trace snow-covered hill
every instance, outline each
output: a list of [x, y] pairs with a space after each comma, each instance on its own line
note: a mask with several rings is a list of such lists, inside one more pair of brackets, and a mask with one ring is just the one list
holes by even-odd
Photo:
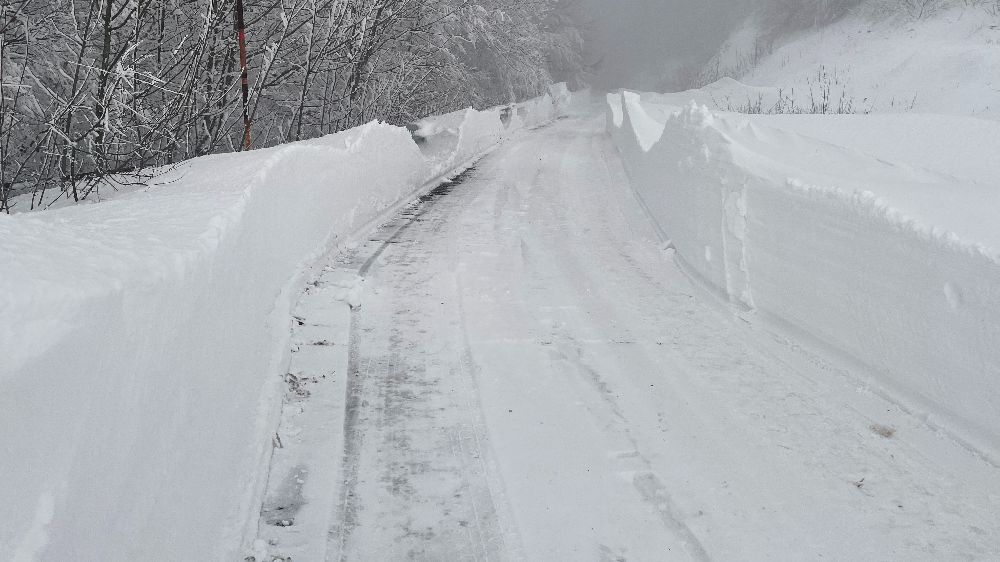
[[[1000, 114], [1000, 13], [993, 4], [966, 5], [933, 12], [920, 19], [904, 11], [886, 14], [864, 6], [845, 18], [826, 26], [774, 38], [766, 38], [757, 20], [752, 18], [733, 34], [702, 72], [702, 78], [713, 81], [728, 75], [748, 85], [777, 90], [795, 99], [799, 107], [810, 108], [810, 99], [821, 100], [824, 90], [829, 91], [831, 104], [850, 103], [855, 112], [928, 112], [995, 117]], [[757, 101], [757, 91], [745, 92], [733, 90], [715, 93], [724, 110], [729, 103], [738, 106]]]

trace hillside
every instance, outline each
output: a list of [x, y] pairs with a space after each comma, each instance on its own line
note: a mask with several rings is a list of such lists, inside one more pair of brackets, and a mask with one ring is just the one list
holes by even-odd
[[[825, 90], [834, 109], [847, 105], [857, 113], [911, 112], [959, 114], [995, 118], [1000, 110], [1000, 12], [986, 5], [953, 7], [916, 18], [908, 12], [884, 13], [867, 4], [840, 20], [825, 26], [771, 37], [761, 29], [759, 18], [750, 18], [732, 35], [702, 71], [701, 79], [710, 83], [726, 75], [752, 86], [780, 88], [783, 94], [794, 98], [798, 106], [810, 108], [810, 99], [821, 101]], [[733, 93], [731, 102], [735, 105], [745, 104], [747, 99]]]

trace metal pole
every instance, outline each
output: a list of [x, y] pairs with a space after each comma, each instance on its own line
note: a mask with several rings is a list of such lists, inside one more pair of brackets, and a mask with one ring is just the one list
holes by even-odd
[[242, 112], [244, 124], [244, 136], [243, 149], [248, 151], [251, 147], [251, 137], [249, 111], [249, 90], [248, 81], [247, 58], [245, 39], [244, 11], [243, 0], [236, 0], [236, 8], [235, 21], [240, 54], [241, 83], [242, 93], [242, 101], [243, 105]]

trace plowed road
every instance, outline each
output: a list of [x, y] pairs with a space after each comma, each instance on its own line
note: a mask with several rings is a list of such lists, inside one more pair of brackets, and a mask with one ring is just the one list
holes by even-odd
[[[865, 380], [692, 285], [643, 214], [599, 119], [568, 119], [509, 141], [457, 181], [412, 207], [351, 254], [336, 256], [299, 307], [302, 324], [294, 370], [304, 389], [286, 405], [286, 460], [278, 459], [260, 532], [268, 553], [300, 560], [604, 560], [1000, 560], [1000, 471], [866, 388]], [[352, 289], [360, 300], [341, 327], [336, 308]], [[360, 288], [349, 281], [359, 271], [365, 278]], [[324, 348], [321, 331], [332, 334]]]

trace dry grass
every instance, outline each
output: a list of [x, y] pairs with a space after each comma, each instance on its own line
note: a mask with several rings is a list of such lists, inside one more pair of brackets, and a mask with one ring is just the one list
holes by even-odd
[[891, 438], [896, 434], [896, 429], [892, 427], [879, 424], [872, 424], [869, 429], [874, 433], [884, 438]]

